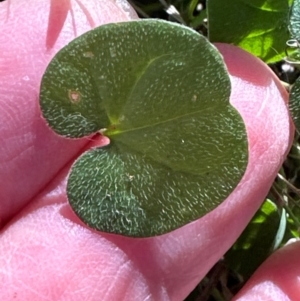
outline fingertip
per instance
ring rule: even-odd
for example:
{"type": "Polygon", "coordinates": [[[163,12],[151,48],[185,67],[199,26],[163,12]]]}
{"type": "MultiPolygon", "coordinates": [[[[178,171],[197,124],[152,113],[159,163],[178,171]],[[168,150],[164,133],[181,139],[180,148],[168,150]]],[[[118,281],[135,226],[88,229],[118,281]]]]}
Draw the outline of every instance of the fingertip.
{"type": "Polygon", "coordinates": [[[300,249],[300,241],[298,241],[285,246],[274,253],[264,262],[252,276],[235,298],[234,301],[252,301],[256,300],[269,301],[269,300],[276,301],[298,301],[300,297],[300,284],[299,280],[300,274],[300,259],[299,255],[300,249]]]}

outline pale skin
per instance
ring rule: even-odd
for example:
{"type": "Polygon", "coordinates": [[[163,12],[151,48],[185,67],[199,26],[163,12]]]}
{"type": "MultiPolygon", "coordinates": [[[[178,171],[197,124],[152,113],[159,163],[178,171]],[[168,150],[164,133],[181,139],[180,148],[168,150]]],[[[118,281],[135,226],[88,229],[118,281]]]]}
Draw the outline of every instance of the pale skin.
{"type": "MultiPolygon", "coordinates": [[[[65,191],[66,178],[71,164],[83,150],[91,146],[91,141],[87,139],[72,141],[59,137],[52,132],[41,117],[38,102],[38,92],[42,74],[53,55],[73,38],[95,26],[110,22],[124,21],[136,17],[133,11],[124,11],[129,7],[117,5],[115,0],[42,0],[38,1],[12,0],[0,3],[0,118],[1,122],[0,133],[1,140],[0,155],[0,217],[2,230],[0,236],[0,300],[93,300],[183,300],[216,262],[232,245],[263,201],[290,147],[294,130],[290,121],[286,103],[288,95],[280,83],[268,68],[254,57],[235,47],[228,45],[216,45],[224,57],[231,75],[232,85],[231,103],[236,107],[245,121],[249,142],[249,162],[245,175],[236,189],[220,206],[202,218],[171,233],[159,237],[146,239],[134,239],[95,232],[85,227],[72,212],[68,204],[65,191]]],[[[294,243],[278,251],[263,264],[234,300],[300,300],[300,285],[296,278],[300,276],[300,243],[294,243]]],[[[108,142],[100,138],[93,143],[100,145],[108,142]]]]}

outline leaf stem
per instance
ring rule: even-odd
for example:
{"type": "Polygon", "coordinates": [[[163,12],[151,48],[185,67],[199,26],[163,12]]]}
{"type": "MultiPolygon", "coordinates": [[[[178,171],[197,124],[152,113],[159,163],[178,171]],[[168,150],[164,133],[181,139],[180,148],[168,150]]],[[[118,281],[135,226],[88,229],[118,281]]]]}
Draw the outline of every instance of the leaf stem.
{"type": "Polygon", "coordinates": [[[294,214],[293,212],[288,205],[284,205],[284,207],[289,216],[292,218],[297,228],[300,229],[300,223],[298,219],[294,214]]]}
{"type": "Polygon", "coordinates": [[[278,172],[277,177],[281,180],[295,193],[299,196],[300,196],[300,189],[297,188],[292,184],[284,177],[280,174],[278,172]]]}

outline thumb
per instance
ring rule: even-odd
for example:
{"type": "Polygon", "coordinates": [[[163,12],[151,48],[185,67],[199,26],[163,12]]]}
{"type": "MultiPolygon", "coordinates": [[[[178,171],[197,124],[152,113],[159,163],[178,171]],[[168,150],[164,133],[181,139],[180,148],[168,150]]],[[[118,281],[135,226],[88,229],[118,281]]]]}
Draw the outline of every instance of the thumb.
{"type": "Polygon", "coordinates": [[[299,282],[300,270],[300,261],[299,257],[300,247],[300,241],[292,243],[280,249],[270,256],[259,268],[254,274],[235,298],[236,301],[266,301],[270,300],[275,301],[298,301],[300,298],[300,286],[299,282]]]}

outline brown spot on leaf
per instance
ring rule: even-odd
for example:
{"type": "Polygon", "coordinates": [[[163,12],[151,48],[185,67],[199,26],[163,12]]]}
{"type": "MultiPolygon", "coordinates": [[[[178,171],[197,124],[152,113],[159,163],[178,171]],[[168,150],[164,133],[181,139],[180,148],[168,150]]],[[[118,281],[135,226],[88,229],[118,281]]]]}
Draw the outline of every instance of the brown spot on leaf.
{"type": "Polygon", "coordinates": [[[79,91],[73,90],[68,90],[68,96],[71,102],[75,104],[80,102],[81,98],[81,95],[79,91]]]}
{"type": "Polygon", "coordinates": [[[83,55],[84,57],[89,58],[93,58],[94,56],[93,52],[89,52],[91,51],[87,52],[84,52],[83,55]]]}

